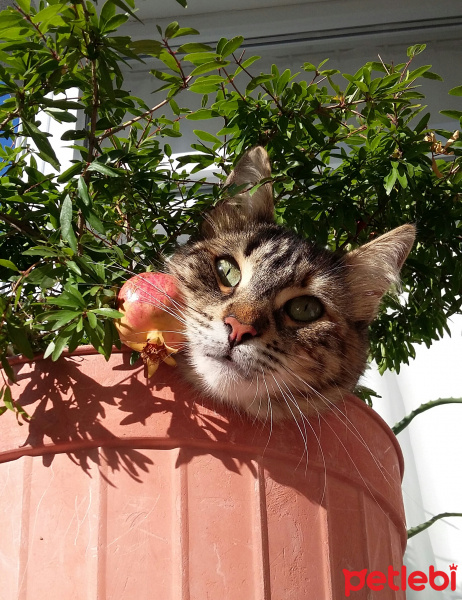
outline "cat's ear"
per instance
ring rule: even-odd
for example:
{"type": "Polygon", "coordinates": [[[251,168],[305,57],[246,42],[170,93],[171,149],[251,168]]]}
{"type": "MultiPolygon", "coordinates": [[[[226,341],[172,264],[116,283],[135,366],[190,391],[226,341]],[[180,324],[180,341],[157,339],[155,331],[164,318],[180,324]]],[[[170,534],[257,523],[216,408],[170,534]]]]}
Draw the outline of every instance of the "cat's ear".
{"type": "Polygon", "coordinates": [[[240,229],[244,223],[251,221],[256,222],[274,222],[274,204],[272,186],[270,181],[264,183],[250,195],[251,188],[262,180],[271,177],[271,168],[268,154],[263,147],[258,146],[250,149],[240,159],[226,181],[225,185],[247,186],[241,192],[231,197],[225,198],[207,215],[202,229],[205,236],[209,236],[221,231],[240,229]]]}
{"type": "Polygon", "coordinates": [[[346,276],[349,284],[352,301],[351,305],[355,320],[370,322],[374,319],[378,311],[381,299],[390,286],[399,284],[399,273],[414,243],[416,231],[414,225],[403,225],[348,253],[345,257],[347,268],[346,276]]]}

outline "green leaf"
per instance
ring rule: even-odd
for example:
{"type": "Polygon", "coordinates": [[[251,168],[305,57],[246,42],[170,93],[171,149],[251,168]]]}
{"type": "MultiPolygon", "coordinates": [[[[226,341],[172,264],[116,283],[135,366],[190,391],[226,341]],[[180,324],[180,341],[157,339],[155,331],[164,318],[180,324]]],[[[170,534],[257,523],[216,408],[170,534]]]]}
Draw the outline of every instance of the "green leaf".
{"type": "Polygon", "coordinates": [[[407,52],[407,56],[411,58],[412,58],[423,52],[426,48],[426,44],[417,44],[412,46],[408,47],[407,52]]]}
{"type": "Polygon", "coordinates": [[[78,184],[78,190],[79,196],[87,207],[91,205],[91,200],[88,192],[88,188],[86,183],[83,177],[79,177],[78,184]]]}
{"type": "Polygon", "coordinates": [[[159,59],[168,69],[173,71],[177,73],[181,73],[181,70],[174,56],[168,52],[164,50],[158,56],[159,59]]]}
{"type": "Polygon", "coordinates": [[[430,118],[430,113],[426,113],[420,120],[416,126],[415,127],[415,132],[420,133],[426,129],[430,118]]]}
{"type": "Polygon", "coordinates": [[[199,78],[201,81],[194,82],[189,88],[190,91],[195,93],[206,94],[212,93],[218,91],[225,80],[219,76],[209,76],[215,79],[208,81],[203,81],[208,78],[199,78]],[[218,81],[218,78],[222,79],[222,81],[218,81]]]}
{"type": "MultiPolygon", "coordinates": [[[[315,72],[317,69],[317,67],[313,64],[309,62],[305,62],[303,65],[302,69],[308,72],[315,72]]],[[[344,77],[346,76],[345,74],[344,77]]]]}
{"type": "Polygon", "coordinates": [[[425,65],[423,66],[418,68],[408,74],[408,78],[407,79],[413,80],[424,75],[431,67],[431,65],[425,65]]]}
{"type": "Polygon", "coordinates": [[[6,356],[1,356],[1,362],[3,369],[5,372],[9,380],[13,382],[16,382],[16,377],[14,372],[6,356]]]}
{"type": "Polygon", "coordinates": [[[456,110],[441,110],[440,113],[441,114],[450,118],[456,119],[459,120],[462,118],[462,111],[456,110]]]}
{"type": "Polygon", "coordinates": [[[156,40],[146,39],[144,40],[138,40],[130,42],[130,48],[137,54],[146,54],[155,56],[159,56],[164,49],[162,43],[156,40]]]}
{"type": "Polygon", "coordinates": [[[177,21],[174,21],[168,25],[165,31],[164,35],[166,39],[173,37],[175,33],[179,30],[179,25],[177,21]]]}
{"type": "Polygon", "coordinates": [[[385,177],[384,181],[384,185],[387,195],[390,195],[398,176],[398,171],[396,166],[395,165],[386,177],[385,177]]]}
{"type": "Polygon", "coordinates": [[[139,359],[140,359],[141,355],[139,352],[133,351],[130,355],[130,365],[133,366],[134,366],[139,359]]]}
{"type": "Polygon", "coordinates": [[[108,166],[104,164],[95,161],[90,164],[90,165],[87,170],[90,171],[95,171],[108,176],[113,177],[118,177],[119,173],[115,170],[108,166]]]}
{"type": "Polygon", "coordinates": [[[62,134],[60,139],[63,141],[68,141],[80,139],[85,139],[87,136],[87,131],[82,129],[83,130],[69,130],[62,134]]]}
{"type": "Polygon", "coordinates": [[[62,235],[63,240],[67,242],[74,252],[77,252],[77,240],[72,226],[73,218],[73,211],[72,202],[68,194],[63,201],[60,213],[61,237],[62,235]]]}
{"type": "Polygon", "coordinates": [[[53,352],[55,348],[55,342],[53,341],[51,341],[48,345],[44,353],[43,358],[45,359],[49,357],[53,352]]]}
{"type": "Polygon", "coordinates": [[[7,385],[4,390],[3,398],[3,402],[7,409],[12,411],[16,410],[14,408],[13,400],[12,399],[11,388],[7,385]]]}
{"type": "Polygon", "coordinates": [[[430,71],[427,71],[422,74],[422,76],[423,78],[428,79],[440,81],[443,81],[443,78],[439,75],[435,73],[430,71]]]}
{"type": "Polygon", "coordinates": [[[226,57],[228,56],[237,50],[242,44],[244,40],[245,39],[241,36],[236,36],[227,42],[224,46],[220,53],[222,57],[226,57]]]}
{"type": "Polygon", "coordinates": [[[55,249],[44,246],[36,246],[26,250],[21,253],[25,256],[32,256],[53,257],[57,257],[61,254],[55,249]]]}
{"type": "Polygon", "coordinates": [[[12,342],[17,349],[28,358],[32,359],[34,356],[33,351],[27,336],[26,331],[22,327],[18,327],[12,323],[10,321],[7,325],[7,330],[12,342]]]}
{"type": "Polygon", "coordinates": [[[270,74],[262,74],[253,78],[252,79],[247,86],[246,91],[247,92],[253,91],[256,87],[274,79],[274,75],[270,74]]]}
{"type": "Polygon", "coordinates": [[[182,137],[182,136],[181,132],[175,130],[170,128],[164,128],[161,130],[161,134],[170,137],[182,137]]]}
{"type": "Polygon", "coordinates": [[[211,118],[221,116],[219,115],[221,114],[216,111],[209,109],[200,109],[192,113],[187,115],[185,119],[192,120],[202,120],[209,119],[211,118]]]}
{"type": "Polygon", "coordinates": [[[77,301],[79,306],[84,309],[86,308],[86,303],[83,297],[77,288],[76,284],[70,281],[65,284],[64,289],[66,293],[70,296],[74,297],[77,301]]]}
{"type": "Polygon", "coordinates": [[[193,64],[198,66],[207,63],[218,60],[220,59],[219,55],[213,52],[193,52],[195,53],[188,54],[184,56],[184,61],[190,62],[193,64]]]}
{"type": "Polygon", "coordinates": [[[121,26],[129,20],[129,16],[125,14],[118,14],[109,19],[104,26],[103,29],[104,33],[112,32],[116,30],[121,26]]]}
{"type": "Polygon", "coordinates": [[[176,0],[183,8],[187,8],[187,0],[176,0]]]}
{"type": "Polygon", "coordinates": [[[113,1],[111,0],[107,0],[104,4],[101,10],[100,17],[100,23],[104,24],[111,18],[116,14],[116,7],[113,1]]]}
{"type": "MultiPolygon", "coordinates": [[[[46,298],[46,302],[57,306],[68,307],[75,308],[73,309],[83,308],[77,298],[71,295],[66,294],[62,294],[59,296],[53,296],[46,298]]],[[[54,315],[58,315],[60,312],[53,312],[49,313],[46,313],[46,319],[54,319],[54,315]]]]}
{"type": "Polygon", "coordinates": [[[117,310],[109,308],[103,307],[104,308],[93,309],[89,312],[99,315],[105,316],[105,317],[113,319],[118,319],[123,318],[124,314],[117,310]]]}
{"type": "Polygon", "coordinates": [[[92,312],[87,312],[87,314],[86,315],[90,326],[93,330],[97,325],[97,319],[96,315],[92,312]]]}
{"type": "Polygon", "coordinates": [[[0,31],[3,37],[7,37],[8,33],[12,34],[13,39],[17,39],[18,31],[17,27],[22,26],[27,27],[27,23],[24,23],[24,19],[18,12],[14,11],[1,11],[0,31]]]}
{"type": "Polygon", "coordinates": [[[43,159],[50,164],[57,170],[59,170],[60,164],[52,147],[45,133],[41,132],[34,124],[25,120],[22,120],[22,129],[25,136],[31,137],[40,152],[43,159]]]}
{"type": "Polygon", "coordinates": [[[452,88],[449,92],[449,94],[455,96],[462,96],[462,85],[452,88]]]}
{"type": "Polygon", "coordinates": [[[42,104],[47,107],[56,108],[67,111],[70,110],[81,110],[85,108],[83,104],[79,102],[63,99],[53,98],[49,98],[45,97],[40,100],[42,104]]]}
{"type": "Polygon", "coordinates": [[[58,109],[53,108],[49,108],[43,111],[52,117],[52,118],[61,123],[64,122],[77,122],[77,116],[69,112],[58,109]]]}
{"type": "Polygon", "coordinates": [[[24,11],[22,12],[28,13],[30,12],[30,8],[31,0],[16,0],[16,4],[24,11]]]}
{"type": "Polygon", "coordinates": [[[60,183],[65,183],[81,172],[83,167],[82,163],[78,163],[74,164],[65,171],[62,173],[57,177],[57,181],[60,183]]]}
{"type": "Polygon", "coordinates": [[[257,56],[252,56],[254,57],[250,57],[241,63],[236,70],[234,74],[234,78],[236,76],[245,69],[248,69],[254,62],[258,61],[261,57],[257,56]]]}
{"type": "Polygon", "coordinates": [[[56,315],[49,315],[48,320],[53,322],[52,330],[56,330],[64,325],[68,325],[71,321],[81,315],[81,311],[75,311],[63,310],[56,313],[56,315]]]}
{"type": "Polygon", "coordinates": [[[52,361],[56,361],[61,355],[67,345],[70,336],[64,334],[62,335],[58,334],[54,341],[54,346],[53,350],[51,354],[52,361]]]}
{"type": "Polygon", "coordinates": [[[406,189],[408,185],[408,181],[404,166],[402,165],[401,164],[397,171],[397,178],[402,188],[406,189]]]}
{"type": "Polygon", "coordinates": [[[169,37],[173,38],[189,35],[199,35],[199,31],[193,28],[188,27],[184,28],[178,28],[174,34],[169,37]]]}
{"type": "Polygon", "coordinates": [[[103,346],[102,344],[103,351],[102,353],[106,360],[109,360],[112,350],[114,336],[117,340],[116,332],[112,320],[108,319],[104,323],[104,331],[103,346]]]}
{"type": "Polygon", "coordinates": [[[212,71],[216,70],[229,64],[229,61],[221,60],[218,59],[213,61],[207,62],[197,67],[191,72],[191,76],[195,76],[203,74],[212,71]]]}
{"type": "Polygon", "coordinates": [[[208,52],[213,51],[213,47],[202,43],[192,42],[181,45],[177,50],[177,53],[184,54],[196,53],[201,52],[208,52]]]}
{"type": "Polygon", "coordinates": [[[193,130],[194,134],[201,140],[206,142],[210,142],[214,144],[222,144],[222,141],[214,135],[205,131],[199,130],[193,130]]]}
{"type": "Polygon", "coordinates": [[[35,24],[41,24],[41,28],[43,31],[43,25],[53,20],[60,11],[62,11],[66,4],[66,2],[63,2],[48,6],[31,17],[32,22],[35,24]]]}
{"type": "Polygon", "coordinates": [[[78,265],[73,261],[69,260],[68,260],[66,264],[68,268],[72,270],[75,273],[80,276],[82,275],[82,272],[78,265]]]}
{"type": "Polygon", "coordinates": [[[358,80],[354,80],[354,85],[356,85],[362,92],[367,93],[369,90],[369,88],[367,84],[363,82],[358,80]]]}
{"type": "Polygon", "coordinates": [[[19,270],[13,262],[7,259],[0,259],[0,266],[2,266],[4,267],[18,272],[19,270]]]}
{"type": "Polygon", "coordinates": [[[181,110],[176,102],[172,97],[169,102],[171,108],[173,113],[178,116],[179,115],[181,114],[181,110]]]}

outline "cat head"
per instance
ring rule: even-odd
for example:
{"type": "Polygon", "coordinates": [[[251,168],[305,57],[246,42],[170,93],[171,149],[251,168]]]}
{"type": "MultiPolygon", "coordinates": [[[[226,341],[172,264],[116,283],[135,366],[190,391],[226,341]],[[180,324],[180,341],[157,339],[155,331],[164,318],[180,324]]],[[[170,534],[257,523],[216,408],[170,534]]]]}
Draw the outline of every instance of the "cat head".
{"type": "Polygon", "coordinates": [[[241,186],[238,194],[224,200],[207,215],[203,228],[203,238],[180,249],[170,260],[169,269],[177,277],[185,302],[187,349],[187,375],[197,388],[217,400],[233,405],[261,418],[298,417],[313,414],[330,406],[352,391],[365,367],[368,349],[367,328],[378,312],[381,298],[388,288],[399,281],[399,272],[413,244],[416,229],[410,225],[404,225],[347,254],[340,255],[314,245],[275,223],[272,187],[268,179],[271,173],[268,155],[262,147],[254,147],[240,159],[225,184],[241,186]],[[264,183],[251,195],[248,190],[263,179],[264,183]]]}

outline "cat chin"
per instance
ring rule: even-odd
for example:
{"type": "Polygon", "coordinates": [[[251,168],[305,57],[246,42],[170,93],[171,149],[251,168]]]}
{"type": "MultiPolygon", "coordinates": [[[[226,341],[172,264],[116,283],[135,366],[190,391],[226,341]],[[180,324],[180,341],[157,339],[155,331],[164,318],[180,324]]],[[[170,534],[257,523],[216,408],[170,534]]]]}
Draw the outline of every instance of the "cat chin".
{"type": "Polygon", "coordinates": [[[210,356],[196,356],[188,361],[189,366],[184,373],[192,384],[206,395],[220,402],[242,410],[253,416],[265,419],[269,411],[266,389],[262,399],[262,383],[258,381],[257,375],[244,370],[238,366],[236,362],[210,356]]]}
{"type": "Polygon", "coordinates": [[[271,377],[265,382],[260,373],[239,366],[238,362],[195,352],[186,357],[186,361],[180,361],[182,374],[195,388],[206,396],[218,402],[231,406],[235,409],[243,411],[252,417],[265,421],[275,422],[286,419],[297,420],[312,416],[317,416],[328,408],[342,401],[345,391],[338,388],[328,391],[328,398],[316,393],[307,397],[295,388],[289,391],[289,381],[284,382],[280,375],[276,376],[277,380],[271,377]],[[272,383],[272,379],[279,389],[288,390],[284,393],[279,392],[272,383]]]}
{"type": "Polygon", "coordinates": [[[213,395],[227,395],[230,389],[250,384],[256,378],[248,372],[246,372],[234,361],[227,360],[224,358],[205,355],[195,357],[191,362],[193,370],[203,382],[203,386],[213,395]]]}
{"type": "Polygon", "coordinates": [[[261,377],[254,373],[245,372],[234,362],[230,362],[225,359],[196,355],[193,359],[189,359],[187,367],[184,363],[182,367],[183,374],[190,383],[208,397],[246,413],[253,418],[271,422],[293,417],[275,397],[269,398],[270,394],[261,377]]]}

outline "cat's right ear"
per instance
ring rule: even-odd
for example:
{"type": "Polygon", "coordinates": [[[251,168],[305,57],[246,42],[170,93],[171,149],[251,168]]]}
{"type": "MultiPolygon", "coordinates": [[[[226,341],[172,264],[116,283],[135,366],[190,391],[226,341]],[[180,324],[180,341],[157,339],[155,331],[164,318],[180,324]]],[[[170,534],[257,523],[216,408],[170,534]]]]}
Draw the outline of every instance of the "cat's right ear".
{"type": "Polygon", "coordinates": [[[347,269],[347,280],[352,291],[352,300],[350,309],[355,319],[361,321],[371,322],[377,314],[382,297],[391,286],[399,283],[399,273],[413,245],[416,234],[416,229],[413,225],[407,224],[392,230],[368,243],[346,254],[344,258],[347,269]]]}
{"type": "Polygon", "coordinates": [[[206,216],[202,229],[203,234],[207,237],[213,236],[220,232],[239,229],[247,222],[274,222],[274,204],[272,186],[271,182],[266,182],[250,195],[250,189],[262,180],[271,177],[271,168],[268,155],[264,147],[258,146],[250,149],[240,159],[226,181],[226,185],[234,184],[238,186],[245,185],[246,189],[231,197],[225,198],[215,207],[206,216]]]}

